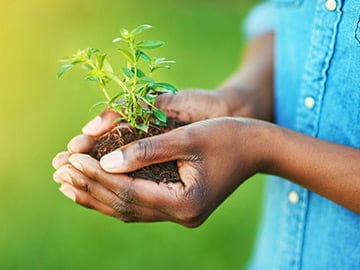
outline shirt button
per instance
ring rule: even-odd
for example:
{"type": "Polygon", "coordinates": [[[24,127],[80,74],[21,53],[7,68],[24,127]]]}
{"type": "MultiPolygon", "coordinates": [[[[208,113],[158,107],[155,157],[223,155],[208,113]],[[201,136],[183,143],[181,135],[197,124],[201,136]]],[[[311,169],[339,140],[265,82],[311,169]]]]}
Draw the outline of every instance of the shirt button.
{"type": "Polygon", "coordinates": [[[325,5],[327,9],[327,10],[331,11],[335,11],[337,6],[337,4],[336,0],[327,0],[325,5]]]}
{"type": "Polygon", "coordinates": [[[314,108],[315,104],[315,102],[314,98],[310,97],[306,97],[308,98],[305,98],[304,102],[306,107],[309,109],[310,109],[314,108]]]}
{"type": "Polygon", "coordinates": [[[288,200],[291,202],[289,203],[296,204],[298,203],[300,199],[299,194],[295,191],[290,191],[288,195],[288,200]]]}

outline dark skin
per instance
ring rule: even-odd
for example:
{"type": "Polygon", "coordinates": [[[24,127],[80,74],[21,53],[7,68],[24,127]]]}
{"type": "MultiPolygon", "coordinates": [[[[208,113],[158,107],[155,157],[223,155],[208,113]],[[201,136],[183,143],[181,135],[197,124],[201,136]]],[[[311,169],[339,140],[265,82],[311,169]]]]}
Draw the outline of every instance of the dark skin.
{"type": "Polygon", "coordinates": [[[158,136],[141,140],[125,146],[104,157],[99,163],[86,154],[91,147],[95,138],[110,129],[117,115],[112,112],[105,112],[87,125],[83,130],[84,134],[75,137],[69,144],[69,151],[58,154],[52,163],[57,170],[54,176],[55,181],[62,184],[61,191],[79,204],[127,222],[134,221],[138,222],[171,221],[189,227],[197,227],[241,184],[256,173],[268,173],[284,177],[325,197],[355,212],[360,214],[360,150],[316,139],[278,126],[271,123],[273,109],[272,94],[273,54],[273,34],[266,34],[249,43],[241,69],[221,86],[218,91],[211,92],[195,90],[181,91],[177,96],[165,95],[158,99],[158,105],[170,115],[178,114],[182,121],[200,121],[158,136]],[[164,162],[170,160],[177,160],[182,182],[167,184],[131,178],[124,174],[150,164],[164,162]]]}

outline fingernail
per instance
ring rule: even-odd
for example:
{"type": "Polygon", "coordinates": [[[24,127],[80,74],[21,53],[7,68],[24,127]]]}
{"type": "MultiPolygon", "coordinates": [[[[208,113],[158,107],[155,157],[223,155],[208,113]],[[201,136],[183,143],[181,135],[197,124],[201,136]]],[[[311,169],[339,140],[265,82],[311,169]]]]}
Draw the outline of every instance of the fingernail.
{"type": "Polygon", "coordinates": [[[76,196],[74,192],[69,186],[70,185],[64,184],[58,189],[64,194],[64,195],[74,201],[76,200],[76,196]]]}
{"type": "Polygon", "coordinates": [[[72,180],[68,172],[65,171],[65,169],[61,168],[53,174],[53,178],[56,183],[61,183],[66,182],[72,184],[72,180]]]}
{"type": "Polygon", "coordinates": [[[116,150],[102,157],[100,161],[100,164],[103,169],[109,172],[118,172],[121,167],[123,163],[123,155],[121,150],[116,150]]]}
{"type": "Polygon", "coordinates": [[[78,153],[84,151],[85,148],[89,148],[88,147],[90,141],[88,136],[82,134],[75,137],[69,142],[67,147],[69,152],[74,153],[78,153]]]}
{"type": "Polygon", "coordinates": [[[86,134],[91,135],[97,134],[97,132],[102,123],[102,118],[100,116],[96,116],[95,118],[88,123],[83,127],[82,132],[86,134]]]}
{"type": "Polygon", "coordinates": [[[83,168],[81,164],[81,159],[79,154],[75,154],[71,156],[70,155],[69,161],[72,165],[73,166],[77,169],[81,171],[83,171],[83,168]]]}

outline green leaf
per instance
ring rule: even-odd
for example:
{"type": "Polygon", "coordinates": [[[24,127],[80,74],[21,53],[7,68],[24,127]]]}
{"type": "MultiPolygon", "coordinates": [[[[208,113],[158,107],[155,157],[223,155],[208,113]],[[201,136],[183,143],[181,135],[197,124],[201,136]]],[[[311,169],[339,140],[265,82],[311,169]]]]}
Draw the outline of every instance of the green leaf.
{"type": "Polygon", "coordinates": [[[148,130],[148,126],[144,124],[136,124],[135,128],[136,128],[142,131],[147,132],[148,130]]]}
{"type": "Polygon", "coordinates": [[[104,72],[105,71],[111,73],[113,73],[114,72],[112,67],[110,63],[109,63],[107,59],[105,59],[103,65],[104,72]]]}
{"type": "Polygon", "coordinates": [[[140,51],[140,57],[144,59],[146,62],[151,63],[152,59],[151,61],[151,57],[144,52],[142,51],[140,51]]]}
{"type": "Polygon", "coordinates": [[[57,73],[57,78],[59,78],[68,70],[74,66],[73,64],[66,64],[68,65],[64,65],[60,67],[57,73]]]}
{"type": "Polygon", "coordinates": [[[159,120],[164,123],[166,123],[167,119],[166,115],[165,114],[162,110],[155,108],[153,109],[152,109],[154,116],[159,120]]]}
{"type": "MultiPolygon", "coordinates": [[[[141,78],[146,76],[145,74],[141,69],[137,68],[136,69],[136,74],[137,78],[141,78]]],[[[135,68],[133,67],[132,66],[131,71],[134,75],[135,73],[135,68]]]]}
{"type": "Polygon", "coordinates": [[[113,39],[112,42],[115,43],[119,42],[123,40],[123,38],[119,37],[117,37],[113,39]]]}
{"type": "Polygon", "coordinates": [[[87,76],[86,75],[85,80],[90,81],[100,81],[100,78],[96,76],[93,76],[89,75],[91,76],[87,76]]]}
{"type": "Polygon", "coordinates": [[[86,51],[86,52],[89,59],[90,59],[93,54],[100,52],[98,49],[94,48],[88,48],[84,50],[86,51]]]}
{"type": "Polygon", "coordinates": [[[156,90],[156,89],[160,89],[167,90],[174,94],[178,91],[176,87],[168,83],[154,83],[149,85],[150,88],[156,90]]]}
{"type": "Polygon", "coordinates": [[[163,41],[155,40],[146,40],[148,41],[143,41],[139,42],[136,46],[136,48],[141,49],[153,49],[158,48],[164,45],[165,43],[163,41]]]}
{"type": "Polygon", "coordinates": [[[138,82],[141,83],[154,83],[154,80],[152,78],[148,77],[143,77],[139,78],[138,82]]]}
{"type": "Polygon", "coordinates": [[[126,58],[133,66],[135,61],[132,54],[128,51],[124,49],[119,48],[118,50],[122,53],[125,58],[126,58]]]}
{"type": "Polygon", "coordinates": [[[91,111],[96,107],[100,106],[101,105],[108,105],[108,102],[104,101],[101,101],[96,103],[90,107],[89,111],[91,111]]]}
{"type": "Polygon", "coordinates": [[[104,61],[106,57],[106,54],[97,54],[96,57],[96,64],[97,68],[101,70],[103,67],[104,61]]]}
{"type": "Polygon", "coordinates": [[[139,26],[138,26],[134,29],[131,31],[131,33],[134,37],[138,35],[144,31],[153,27],[150,25],[141,25],[139,26]]]}
{"type": "Polygon", "coordinates": [[[132,73],[130,69],[126,68],[122,68],[122,70],[125,76],[129,78],[134,78],[134,74],[132,73]]]}
{"type": "Polygon", "coordinates": [[[137,95],[137,99],[138,98],[144,102],[148,105],[151,106],[153,106],[153,103],[154,99],[149,96],[145,96],[137,95]]]}
{"type": "Polygon", "coordinates": [[[129,31],[126,29],[122,28],[120,31],[120,33],[124,39],[128,39],[129,37],[129,31]]]}

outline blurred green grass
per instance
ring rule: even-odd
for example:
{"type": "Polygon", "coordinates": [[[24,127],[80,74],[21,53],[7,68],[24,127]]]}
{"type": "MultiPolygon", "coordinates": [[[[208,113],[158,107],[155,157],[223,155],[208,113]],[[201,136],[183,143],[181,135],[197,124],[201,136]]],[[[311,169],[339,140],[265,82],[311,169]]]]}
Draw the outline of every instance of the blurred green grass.
{"type": "Polygon", "coordinates": [[[2,10],[0,36],[1,51],[0,78],[1,91],[0,106],[1,133],[0,194],[0,269],[224,269],[242,269],[250,256],[259,215],[262,184],[262,177],[256,177],[239,188],[199,229],[187,229],[175,224],[166,223],[144,224],[125,224],[78,206],[61,195],[52,179],[51,159],[57,152],[65,149],[67,141],[74,135],[80,132],[81,127],[98,112],[87,109],[102,96],[96,89],[79,78],[78,74],[68,74],[63,80],[56,80],[55,75],[59,65],[57,59],[72,53],[77,49],[92,46],[110,50],[115,49],[111,42],[121,27],[131,27],[144,23],[153,24],[152,36],[166,41],[167,45],[160,53],[177,60],[177,65],[163,77],[181,88],[202,88],[213,89],[235,70],[244,41],[240,32],[240,23],[249,9],[256,1],[213,1],[189,0],[161,1],[130,0],[116,1],[107,0],[99,1],[47,1],[43,0],[25,1],[4,0],[1,4],[2,10]]]}

